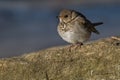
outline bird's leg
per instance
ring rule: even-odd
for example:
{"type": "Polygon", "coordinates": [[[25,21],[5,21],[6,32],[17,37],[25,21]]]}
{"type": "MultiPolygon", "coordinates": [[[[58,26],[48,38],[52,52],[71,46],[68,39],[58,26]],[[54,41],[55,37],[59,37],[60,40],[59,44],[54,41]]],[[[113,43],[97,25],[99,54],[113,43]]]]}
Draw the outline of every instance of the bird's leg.
{"type": "Polygon", "coordinates": [[[72,44],[68,47],[68,49],[71,53],[72,49],[72,48],[77,49],[77,48],[82,46],[84,44],[80,42],[76,42],[78,43],[72,44]]]}
{"type": "Polygon", "coordinates": [[[72,48],[73,46],[74,48],[75,44],[71,44],[68,48],[68,51],[71,52],[72,48]]]}
{"type": "Polygon", "coordinates": [[[78,42],[75,44],[81,47],[83,44],[82,42],[78,42]]]}
{"type": "Polygon", "coordinates": [[[77,42],[75,48],[76,50],[79,46],[80,47],[84,44],[81,42],[77,42]]]}

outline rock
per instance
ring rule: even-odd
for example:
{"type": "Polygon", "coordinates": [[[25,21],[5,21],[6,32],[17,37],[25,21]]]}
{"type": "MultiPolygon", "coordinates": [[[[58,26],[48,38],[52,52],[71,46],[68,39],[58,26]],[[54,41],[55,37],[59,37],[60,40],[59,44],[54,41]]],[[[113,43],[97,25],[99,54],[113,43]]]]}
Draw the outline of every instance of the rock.
{"type": "Polygon", "coordinates": [[[48,49],[43,50],[36,52],[31,53],[16,57],[10,58],[6,58],[0,59],[0,80],[116,80],[120,79],[120,42],[119,38],[117,39],[112,37],[110,38],[102,39],[97,41],[91,42],[93,43],[86,44],[81,47],[79,47],[75,49],[74,48],[70,51],[66,48],[68,48],[68,46],[60,47],[56,47],[48,49]]]}

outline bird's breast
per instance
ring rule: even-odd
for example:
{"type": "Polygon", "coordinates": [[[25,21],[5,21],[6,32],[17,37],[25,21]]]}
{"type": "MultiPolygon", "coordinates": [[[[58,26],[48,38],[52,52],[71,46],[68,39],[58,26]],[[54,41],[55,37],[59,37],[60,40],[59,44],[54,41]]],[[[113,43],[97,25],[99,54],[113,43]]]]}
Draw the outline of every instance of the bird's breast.
{"type": "Polygon", "coordinates": [[[86,30],[83,25],[80,25],[76,23],[72,24],[74,23],[66,25],[65,25],[63,29],[68,28],[67,30],[63,30],[59,28],[62,26],[57,26],[59,27],[58,30],[59,35],[64,39],[62,40],[64,40],[70,43],[83,42],[89,39],[90,35],[92,34],[86,30]]]}

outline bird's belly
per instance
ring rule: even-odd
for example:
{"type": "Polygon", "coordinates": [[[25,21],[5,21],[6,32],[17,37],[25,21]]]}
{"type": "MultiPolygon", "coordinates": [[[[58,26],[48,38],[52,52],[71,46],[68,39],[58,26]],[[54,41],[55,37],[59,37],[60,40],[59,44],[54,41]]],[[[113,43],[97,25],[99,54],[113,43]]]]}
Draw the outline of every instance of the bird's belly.
{"type": "Polygon", "coordinates": [[[63,33],[62,32],[61,36],[64,40],[70,43],[84,42],[88,40],[90,36],[90,34],[88,33],[83,33],[79,34],[81,33],[77,33],[70,31],[68,31],[63,33]]]}

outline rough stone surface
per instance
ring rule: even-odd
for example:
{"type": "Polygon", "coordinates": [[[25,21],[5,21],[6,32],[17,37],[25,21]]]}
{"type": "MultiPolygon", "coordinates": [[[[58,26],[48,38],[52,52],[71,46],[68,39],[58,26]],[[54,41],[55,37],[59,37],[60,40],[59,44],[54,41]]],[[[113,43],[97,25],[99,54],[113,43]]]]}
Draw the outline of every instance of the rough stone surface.
{"type": "Polygon", "coordinates": [[[97,41],[91,42],[93,43],[83,45],[82,47],[73,48],[72,47],[70,52],[68,48],[68,46],[60,47],[56,47],[31,53],[16,57],[10,58],[6,58],[0,59],[0,80],[120,80],[120,42],[119,37],[109,37],[111,38],[102,39],[97,41]]]}

